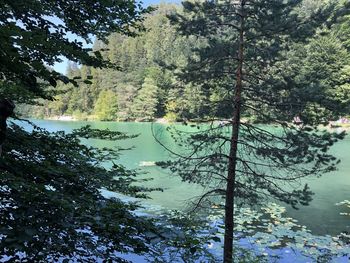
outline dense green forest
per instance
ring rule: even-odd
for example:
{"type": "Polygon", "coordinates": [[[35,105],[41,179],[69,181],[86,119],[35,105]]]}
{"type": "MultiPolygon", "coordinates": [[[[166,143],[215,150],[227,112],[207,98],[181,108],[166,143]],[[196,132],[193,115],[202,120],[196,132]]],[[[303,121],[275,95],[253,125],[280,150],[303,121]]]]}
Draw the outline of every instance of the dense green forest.
{"type": "MultiPolygon", "coordinates": [[[[190,49],[193,44],[177,34],[174,27],[170,25],[167,15],[180,7],[165,4],[158,7],[156,11],[146,17],[145,24],[147,31],[134,38],[121,35],[117,33],[110,35],[106,44],[99,40],[95,41],[93,50],[102,50],[102,55],[119,67],[112,69],[100,69],[84,66],[80,67],[73,63],[68,64],[67,76],[77,79],[79,87],[61,84],[58,88],[62,94],[56,96],[54,101],[43,101],[44,107],[38,107],[32,108],[31,115],[38,117],[47,117],[61,115],[72,115],[78,118],[86,118],[89,114],[94,118],[102,120],[149,120],[162,117],[166,114],[174,118],[181,114],[181,108],[185,109],[190,105],[185,105],[180,101],[183,93],[187,103],[193,100],[197,104],[190,107],[186,113],[196,117],[201,111],[202,101],[198,104],[198,99],[203,97],[192,87],[182,87],[180,82],[176,81],[175,73],[161,66],[162,63],[181,65],[185,63],[190,53],[190,49]]],[[[29,112],[26,107],[23,112],[29,112]]]]}
{"type": "MultiPolygon", "coordinates": [[[[183,81],[179,76],[185,69],[188,62],[199,58],[194,49],[207,46],[208,52],[224,52],[227,47],[223,46],[217,51],[210,50],[208,39],[204,37],[182,36],[176,30],[176,26],[170,23],[169,17],[177,11],[181,12],[181,7],[169,4],[162,4],[151,14],[147,14],[144,23],[148,31],[140,33],[138,37],[128,37],[117,33],[111,34],[108,38],[108,44],[96,39],[93,49],[101,51],[103,57],[110,60],[117,67],[106,69],[102,69],[86,66],[79,66],[75,63],[69,63],[67,70],[67,76],[76,80],[79,86],[59,84],[53,101],[41,101],[42,106],[34,106],[22,105],[19,111],[26,116],[41,118],[47,118],[68,115],[78,119],[117,120],[121,121],[130,120],[146,121],[165,117],[168,121],[219,118],[229,118],[231,110],[227,91],[219,85],[213,87],[208,76],[208,82],[204,80],[200,83],[193,84],[183,81]]],[[[295,109],[292,114],[307,116],[312,119],[314,115],[322,116],[325,121],[336,118],[330,114],[330,109],[318,101],[323,98],[310,97],[315,95],[315,90],[308,92],[310,79],[317,79],[323,82],[326,89],[322,93],[328,93],[328,97],[334,97],[339,102],[338,107],[349,107],[349,84],[344,82],[350,76],[349,42],[350,36],[349,17],[345,16],[320,27],[314,36],[309,39],[306,44],[289,44],[283,63],[286,67],[287,71],[281,74],[281,78],[291,78],[300,88],[300,96],[305,96],[303,87],[310,98],[309,105],[302,109],[295,109]]],[[[323,1],[305,1],[299,11],[301,16],[307,17],[312,11],[323,5],[323,1]]],[[[244,117],[254,121],[257,117],[254,111],[247,109],[243,113],[244,117]]],[[[289,121],[294,117],[291,115],[289,121]]]]}

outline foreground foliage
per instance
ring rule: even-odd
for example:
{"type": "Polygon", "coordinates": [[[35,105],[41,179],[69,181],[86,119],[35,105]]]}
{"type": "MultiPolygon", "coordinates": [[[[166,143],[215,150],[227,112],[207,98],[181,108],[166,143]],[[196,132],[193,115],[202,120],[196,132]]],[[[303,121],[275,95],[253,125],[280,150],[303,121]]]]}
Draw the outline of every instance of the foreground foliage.
{"type": "Polygon", "coordinates": [[[53,92],[47,89],[47,84],[55,87],[58,81],[77,85],[76,80],[68,78],[48,67],[58,62],[62,62],[64,58],[83,64],[100,68],[107,65],[112,66],[108,60],[104,59],[99,51],[93,52],[91,48],[86,48],[84,44],[92,44],[92,35],[104,40],[112,31],[131,36],[135,34],[134,30],[142,28],[141,17],[147,10],[143,9],[141,4],[132,0],[122,1],[73,1],[69,0],[59,1],[48,0],[42,1],[35,0],[21,1],[12,1],[6,0],[0,2],[0,40],[1,44],[0,61],[0,95],[25,103],[35,103],[32,99],[36,97],[52,98],[53,92]],[[75,40],[69,39],[70,34],[75,40]]]}
{"type": "Polygon", "coordinates": [[[120,253],[142,253],[148,251],[145,238],[145,232],[153,231],[151,221],[135,215],[132,211],[137,207],[133,204],[127,204],[115,198],[105,198],[101,192],[103,189],[143,198],[142,187],[130,186],[135,180],[135,172],[126,170],[123,166],[115,164],[109,171],[102,167],[103,163],[109,160],[116,160],[118,153],[116,149],[97,149],[85,146],[80,143],[78,136],[86,138],[100,138],[114,140],[127,138],[125,134],[117,132],[95,130],[85,127],[70,134],[59,132],[51,134],[35,125],[29,132],[15,124],[11,124],[8,133],[8,140],[3,149],[3,155],[0,161],[1,170],[0,175],[0,198],[1,202],[0,217],[0,254],[8,256],[10,261],[15,261],[24,256],[23,261],[47,262],[65,258],[94,262],[94,258],[102,258],[119,262],[120,253]]]}
{"type": "MultiPolygon", "coordinates": [[[[94,149],[80,144],[79,137],[88,138],[126,139],[125,135],[117,132],[99,131],[86,128],[68,135],[61,132],[51,134],[35,126],[29,132],[14,123],[6,130],[7,113],[2,104],[0,113],[1,121],[1,143],[5,142],[0,160],[0,249],[1,261],[46,262],[73,259],[93,262],[99,257],[114,261],[123,261],[120,257],[120,253],[127,252],[141,253],[147,251],[143,234],[150,225],[149,221],[137,216],[132,212],[136,206],[132,204],[126,204],[117,199],[107,199],[101,193],[102,189],[138,196],[145,196],[139,193],[144,188],[132,186],[135,174],[116,164],[109,171],[102,167],[103,162],[116,159],[118,153],[114,150],[94,149]]],[[[73,1],[69,0],[59,1],[47,0],[9,1],[0,1],[0,100],[10,105],[22,103],[38,105],[38,98],[52,100],[58,91],[54,89],[60,82],[77,86],[78,82],[89,83],[90,75],[80,80],[60,74],[49,67],[66,59],[82,64],[99,68],[107,66],[118,67],[102,57],[101,52],[85,46],[92,43],[92,37],[104,40],[113,32],[135,37],[135,31],[142,31],[142,15],[148,12],[141,4],[132,0],[120,1],[73,1]]]]}

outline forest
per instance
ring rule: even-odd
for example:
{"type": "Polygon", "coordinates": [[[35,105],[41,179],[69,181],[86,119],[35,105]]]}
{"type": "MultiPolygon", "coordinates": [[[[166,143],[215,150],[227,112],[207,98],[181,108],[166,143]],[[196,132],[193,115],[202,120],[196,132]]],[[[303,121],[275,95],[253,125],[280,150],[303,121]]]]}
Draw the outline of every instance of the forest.
{"type": "MultiPolygon", "coordinates": [[[[207,44],[208,39],[183,36],[176,31],[176,25],[171,23],[170,16],[181,9],[178,5],[170,4],[161,4],[156,10],[145,16],[144,24],[147,30],[134,37],[129,37],[114,33],[108,36],[108,43],[95,39],[93,50],[100,51],[103,57],[118,67],[107,69],[100,69],[82,65],[72,62],[68,64],[67,76],[76,80],[78,87],[71,84],[65,85],[61,81],[55,89],[56,95],[53,101],[42,101],[43,106],[35,107],[25,105],[19,108],[27,117],[46,118],[65,115],[72,116],[77,119],[91,119],[107,121],[149,121],[159,118],[164,118],[169,121],[196,120],[215,118],[229,119],[231,110],[224,100],[227,91],[221,87],[214,87],[204,82],[195,84],[184,81],[179,77],[180,72],[187,70],[186,65],[196,56],[193,50],[207,44]]],[[[342,80],[346,80],[349,76],[350,63],[349,56],[349,19],[346,15],[332,23],[318,27],[316,33],[309,38],[307,45],[295,43],[291,44],[283,62],[288,68],[287,77],[294,78],[297,86],[305,86],[314,79],[324,82],[323,92],[329,97],[336,99],[339,107],[349,107],[347,84],[343,85],[342,80]]],[[[336,116],[331,116],[328,107],[318,102],[316,98],[310,98],[309,105],[302,110],[298,109],[295,113],[310,118],[314,115],[322,116],[325,121],[333,120],[336,116]]],[[[306,18],[318,7],[322,5],[323,1],[304,1],[303,5],[298,12],[306,18]]],[[[246,110],[243,117],[254,122],[258,116],[251,110],[246,110]]],[[[315,91],[305,91],[311,97],[315,91]]]]}
{"type": "Polygon", "coordinates": [[[16,1],[5,0],[0,2],[0,262],[225,262],[348,262],[350,258],[349,213],[350,203],[348,199],[350,101],[350,2],[346,0],[193,0],[169,3],[108,0],[38,0],[16,1]],[[66,74],[57,71],[57,64],[68,60],[66,74]]]}

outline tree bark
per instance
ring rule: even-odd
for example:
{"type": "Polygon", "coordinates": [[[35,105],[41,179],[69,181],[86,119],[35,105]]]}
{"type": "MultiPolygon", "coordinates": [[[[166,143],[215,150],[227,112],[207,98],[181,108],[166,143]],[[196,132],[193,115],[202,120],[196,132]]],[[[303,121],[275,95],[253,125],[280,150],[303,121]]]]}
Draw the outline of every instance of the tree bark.
{"type": "Polygon", "coordinates": [[[2,146],[6,138],[7,125],[6,122],[8,117],[13,114],[13,113],[15,106],[13,102],[11,100],[7,99],[0,99],[0,157],[2,153],[2,146]]]}
{"type": "Polygon", "coordinates": [[[243,11],[245,3],[245,0],[240,0],[240,16],[239,41],[238,60],[238,64],[236,72],[236,83],[234,95],[233,100],[234,105],[232,117],[232,130],[230,146],[229,160],[227,178],[225,205],[225,225],[224,248],[224,263],[233,263],[233,246],[234,224],[234,208],[235,186],[237,156],[240,121],[241,104],[242,82],[244,50],[244,16],[243,11]]]}

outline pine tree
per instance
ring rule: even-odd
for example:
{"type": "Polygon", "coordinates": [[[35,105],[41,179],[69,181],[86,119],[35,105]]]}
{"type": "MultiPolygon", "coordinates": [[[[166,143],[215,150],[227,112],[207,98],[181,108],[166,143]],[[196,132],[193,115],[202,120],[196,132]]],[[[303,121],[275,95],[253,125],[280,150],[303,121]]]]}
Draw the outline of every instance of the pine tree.
{"type": "Polygon", "coordinates": [[[149,78],[145,78],[144,83],[138,93],[133,103],[133,109],[132,111],[135,118],[142,119],[151,120],[155,118],[156,116],[157,107],[158,103],[158,88],[155,84],[153,79],[149,78]]]}
{"type": "MultiPolygon", "coordinates": [[[[191,134],[179,132],[178,140],[192,149],[189,154],[176,154],[179,160],[162,164],[166,167],[170,165],[184,180],[200,183],[208,188],[208,192],[199,199],[198,206],[206,200],[213,203],[212,197],[218,195],[223,197],[225,201],[224,207],[225,213],[224,262],[232,262],[233,255],[234,203],[258,203],[265,196],[271,196],[294,207],[310,203],[312,193],[306,184],[301,190],[295,182],[302,177],[319,175],[335,169],[336,159],[327,153],[330,146],[344,136],[317,131],[316,126],[318,122],[312,121],[307,110],[309,96],[305,96],[295,87],[297,76],[300,72],[295,68],[291,74],[284,73],[285,66],[279,62],[287,60],[286,53],[295,43],[306,44],[308,38],[314,34],[317,27],[328,18],[333,5],[322,6],[306,16],[299,13],[302,1],[258,0],[239,0],[235,1],[192,1],[183,3],[184,12],[171,17],[182,33],[198,39],[198,45],[193,48],[193,54],[187,65],[179,75],[182,80],[197,85],[205,84],[206,89],[219,90],[216,101],[212,100],[222,112],[211,116],[214,120],[218,116],[230,116],[228,120],[206,126],[191,134]],[[280,125],[274,129],[269,126],[254,125],[243,121],[241,116],[253,114],[259,122],[280,125]],[[294,116],[300,116],[304,121],[302,126],[291,125],[294,116]]],[[[313,88],[321,83],[311,81],[304,83],[311,95],[321,91],[313,88]]],[[[330,97],[323,92],[323,97],[330,97]]],[[[331,99],[329,103],[336,104],[331,99]]]]}

